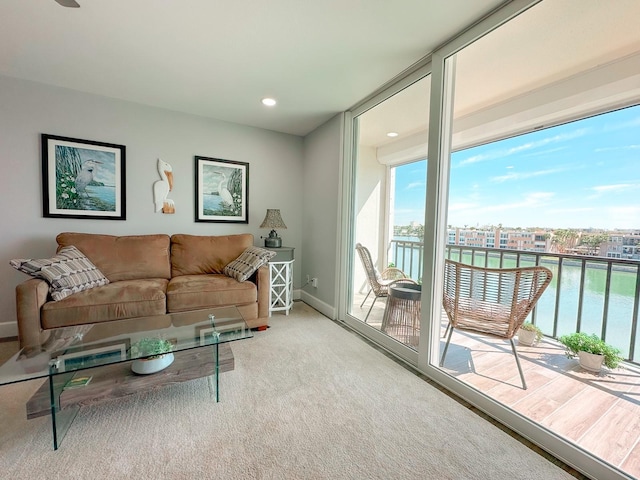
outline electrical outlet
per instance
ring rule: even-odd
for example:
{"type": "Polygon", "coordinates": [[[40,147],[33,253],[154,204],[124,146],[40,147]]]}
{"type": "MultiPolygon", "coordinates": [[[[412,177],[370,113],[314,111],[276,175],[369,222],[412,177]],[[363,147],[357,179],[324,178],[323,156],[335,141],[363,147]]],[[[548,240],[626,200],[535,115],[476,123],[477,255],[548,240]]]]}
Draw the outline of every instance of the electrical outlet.
{"type": "Polygon", "coordinates": [[[306,275],[306,284],[309,284],[311,280],[310,279],[310,275],[306,275]]]}
{"type": "Polygon", "coordinates": [[[317,288],[318,286],[318,280],[317,278],[313,278],[312,277],[311,282],[312,287],[317,288]]]}

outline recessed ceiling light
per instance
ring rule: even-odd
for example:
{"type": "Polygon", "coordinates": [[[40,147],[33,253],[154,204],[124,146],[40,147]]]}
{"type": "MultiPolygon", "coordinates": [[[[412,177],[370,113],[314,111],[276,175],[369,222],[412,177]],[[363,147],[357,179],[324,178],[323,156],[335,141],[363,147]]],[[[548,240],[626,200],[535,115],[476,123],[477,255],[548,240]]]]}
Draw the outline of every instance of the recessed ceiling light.
{"type": "Polygon", "coordinates": [[[275,106],[277,102],[276,101],[275,99],[271,98],[264,98],[261,100],[263,105],[268,106],[275,106]]]}
{"type": "Polygon", "coordinates": [[[389,137],[397,137],[399,134],[396,132],[388,132],[386,135],[389,137]]]}

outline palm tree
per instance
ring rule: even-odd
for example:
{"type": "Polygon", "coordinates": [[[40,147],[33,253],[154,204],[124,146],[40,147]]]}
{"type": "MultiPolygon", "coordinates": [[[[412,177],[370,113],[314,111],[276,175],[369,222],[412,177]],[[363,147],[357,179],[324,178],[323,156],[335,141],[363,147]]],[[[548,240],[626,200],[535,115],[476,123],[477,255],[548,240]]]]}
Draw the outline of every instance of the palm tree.
{"type": "Polygon", "coordinates": [[[552,250],[556,249],[555,250],[559,253],[565,253],[576,246],[577,240],[579,238],[579,234],[576,230],[570,229],[560,229],[556,230],[552,233],[552,250]]]}
{"type": "Polygon", "coordinates": [[[608,234],[593,234],[591,235],[586,235],[581,238],[580,244],[587,247],[587,253],[590,255],[595,255],[599,252],[600,245],[608,240],[608,234]]]}

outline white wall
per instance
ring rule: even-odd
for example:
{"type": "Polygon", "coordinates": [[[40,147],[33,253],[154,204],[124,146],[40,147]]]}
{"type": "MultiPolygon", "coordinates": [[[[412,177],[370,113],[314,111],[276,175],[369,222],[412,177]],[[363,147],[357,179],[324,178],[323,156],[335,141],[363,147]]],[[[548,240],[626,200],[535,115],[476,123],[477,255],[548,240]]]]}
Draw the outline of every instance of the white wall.
{"type": "MultiPolygon", "coordinates": [[[[386,185],[386,167],[378,162],[375,148],[360,145],[358,149],[356,167],[356,217],[355,242],[360,243],[369,249],[374,263],[381,272],[386,266],[383,261],[386,254],[386,246],[383,241],[382,233],[386,224],[385,199],[388,195],[386,185]]],[[[357,254],[354,259],[353,287],[355,292],[366,293],[369,288],[365,270],[357,254]]]]}
{"type": "Polygon", "coordinates": [[[294,270],[301,274],[302,283],[306,282],[306,275],[318,278],[318,287],[304,286],[301,292],[301,297],[304,301],[331,318],[336,318],[336,290],[337,280],[338,242],[340,179],[342,148],[343,114],[339,114],[304,138],[304,146],[302,245],[302,255],[295,254],[297,258],[294,270]]]}
{"type": "MultiPolygon", "coordinates": [[[[286,244],[302,251],[303,138],[161,109],[0,76],[0,198],[2,225],[0,233],[0,336],[15,336],[15,286],[28,278],[8,265],[11,258],[43,258],[56,253],[55,235],[63,231],[91,232],[120,235],[155,233],[185,233],[203,235],[253,233],[256,245],[263,245],[260,236],[269,232],[259,229],[267,208],[279,208],[288,229],[282,232],[286,244]],[[126,145],[126,185],[127,221],[42,218],[40,133],[126,145]],[[194,223],[194,159],[195,155],[249,162],[249,224],[194,223]],[[166,215],[153,211],[152,183],[159,179],[156,168],[158,156],[173,166],[175,184],[170,196],[176,203],[176,215],[166,215]]],[[[334,218],[338,187],[334,182],[329,207],[334,218]]],[[[294,287],[300,287],[301,269],[294,269],[294,287]]]]}

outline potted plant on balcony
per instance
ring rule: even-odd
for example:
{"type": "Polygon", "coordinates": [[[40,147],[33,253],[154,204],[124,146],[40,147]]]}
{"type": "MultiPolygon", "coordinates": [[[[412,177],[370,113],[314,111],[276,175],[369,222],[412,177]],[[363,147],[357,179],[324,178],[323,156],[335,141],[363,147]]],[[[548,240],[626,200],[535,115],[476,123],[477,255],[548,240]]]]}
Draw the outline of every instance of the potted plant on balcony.
{"type": "Polygon", "coordinates": [[[620,350],[608,344],[603,340],[594,334],[591,335],[581,332],[563,336],[558,339],[566,348],[566,354],[568,358],[573,358],[578,357],[581,367],[590,371],[599,372],[603,365],[611,369],[617,368],[623,359],[620,355],[620,350]]]}
{"type": "Polygon", "coordinates": [[[529,346],[533,346],[539,342],[542,339],[543,333],[537,326],[529,322],[524,322],[521,326],[518,331],[518,343],[529,346]]]}
{"type": "Polygon", "coordinates": [[[131,367],[133,372],[140,374],[149,374],[158,372],[169,366],[174,360],[173,345],[170,341],[158,338],[144,338],[132,344],[131,351],[131,358],[135,359],[132,363],[131,367]]]}

